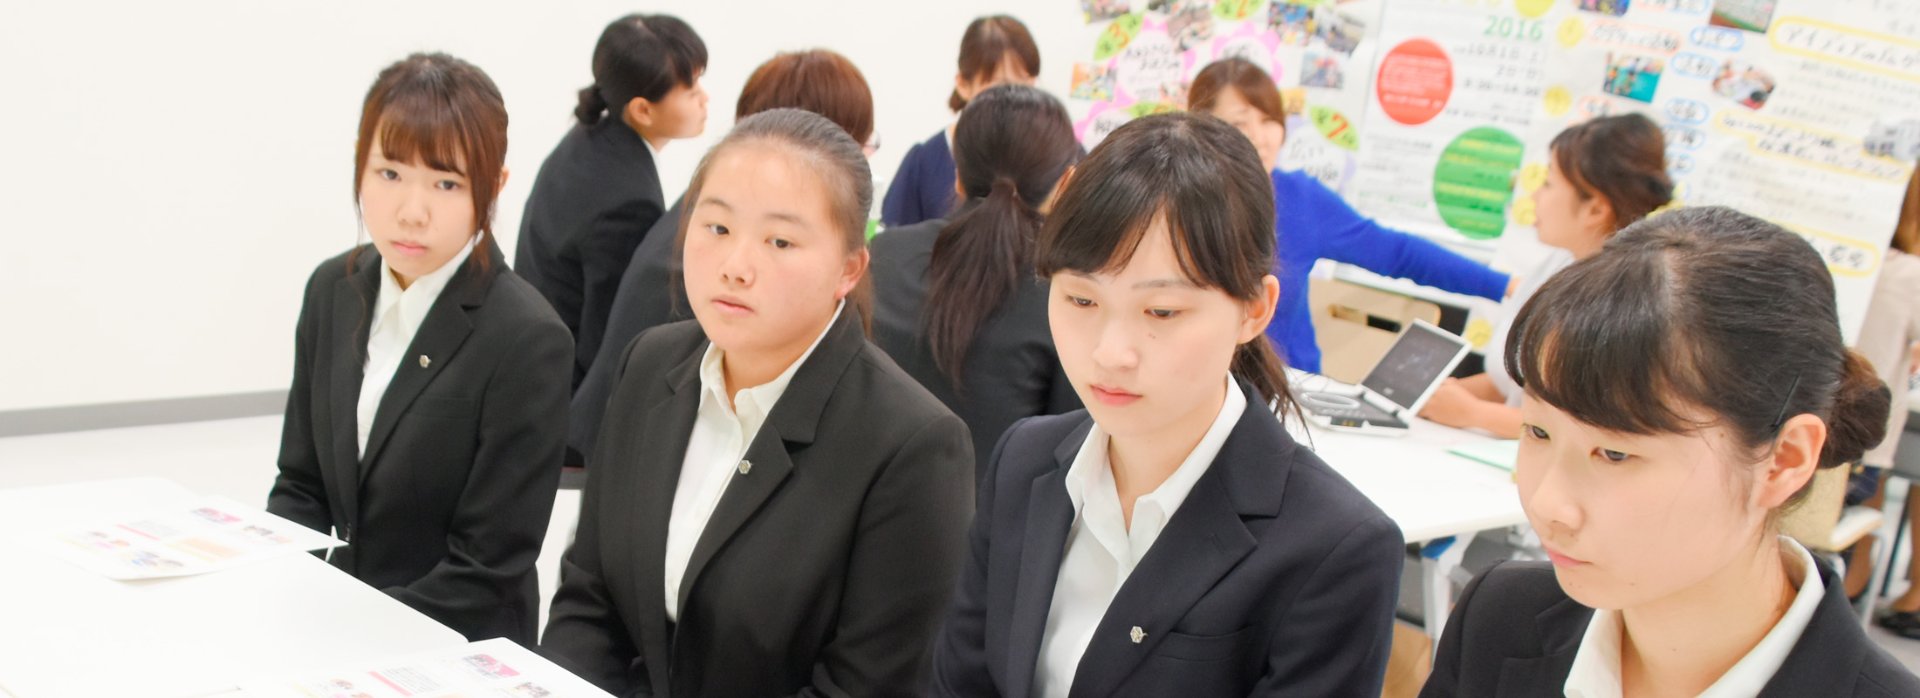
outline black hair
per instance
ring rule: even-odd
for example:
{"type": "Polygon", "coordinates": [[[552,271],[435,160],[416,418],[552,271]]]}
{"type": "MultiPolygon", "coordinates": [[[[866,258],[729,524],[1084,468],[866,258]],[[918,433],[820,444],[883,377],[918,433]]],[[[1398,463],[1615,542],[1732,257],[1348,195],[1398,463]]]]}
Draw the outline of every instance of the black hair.
{"type": "Polygon", "coordinates": [[[662,14],[630,14],[611,23],[604,29],[595,47],[592,63],[594,84],[580,90],[575,115],[583,124],[595,124],[609,111],[617,114],[636,97],[657,102],[677,87],[691,86],[707,65],[708,56],[705,44],[689,25],[676,17],[662,14]]]}

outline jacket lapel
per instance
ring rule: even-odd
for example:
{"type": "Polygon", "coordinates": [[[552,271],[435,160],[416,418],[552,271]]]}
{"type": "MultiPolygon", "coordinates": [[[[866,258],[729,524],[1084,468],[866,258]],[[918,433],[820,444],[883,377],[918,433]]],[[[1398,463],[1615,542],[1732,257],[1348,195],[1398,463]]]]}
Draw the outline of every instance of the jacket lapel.
{"type": "Polygon", "coordinates": [[[1496,690],[1496,696],[1525,697],[1562,694],[1572,664],[1595,611],[1567,598],[1534,616],[1534,631],[1541,633],[1541,656],[1526,658],[1507,658],[1502,664],[1496,690]]]}
{"type": "MultiPolygon", "coordinates": [[[[473,268],[463,262],[431,308],[403,357],[377,408],[365,451],[360,461],[360,476],[365,478],[391,436],[397,422],[428,384],[450,364],[455,354],[472,331],[469,310],[482,306],[493,274],[476,275],[473,268]],[[418,357],[426,357],[424,365],[418,357]]],[[[489,243],[486,250],[475,250],[476,254],[489,254],[493,269],[504,267],[504,261],[498,249],[489,243]]],[[[361,344],[364,356],[365,340],[361,344]]]]}
{"type": "MultiPolygon", "coordinates": [[[[679,597],[683,607],[695,592],[701,572],[740,529],[769,500],[795,467],[791,454],[814,443],[818,421],[841,376],[866,342],[857,311],[847,307],[806,362],[800,366],[747,450],[744,459],[752,464],[748,472],[737,473],[727,486],[694,547],[683,579],[679,597]]],[[[816,462],[815,467],[825,467],[830,464],[816,462]]]]}
{"type": "MultiPolygon", "coordinates": [[[[360,480],[357,407],[364,374],[371,307],[378,289],[379,256],[369,244],[360,250],[347,276],[336,282],[333,291],[329,354],[332,358],[328,379],[330,433],[322,437],[330,439],[333,475],[329,480],[336,488],[329,493],[339,504],[340,525],[352,526],[358,520],[357,501],[360,480]]],[[[350,543],[351,532],[342,531],[340,535],[350,543]]]]}
{"type": "Polygon", "coordinates": [[[1763,697],[1778,696],[1848,695],[1855,692],[1853,688],[1861,674],[1866,654],[1874,649],[1864,646],[1858,619],[1844,592],[1844,582],[1816,556],[1815,567],[1827,590],[1809,623],[1779,669],[1758,695],[1763,697]]]}
{"type": "Polygon", "coordinates": [[[1270,411],[1260,408],[1264,402],[1249,394],[1246,409],[1214,459],[1109,605],[1079,663],[1071,692],[1072,696],[1101,696],[1115,694],[1128,675],[1150,654],[1177,622],[1256,546],[1256,540],[1242,519],[1277,516],[1291,461],[1284,456],[1293,447],[1270,411]],[[1236,502],[1233,492],[1259,493],[1236,502]],[[1132,630],[1137,627],[1144,633],[1136,642],[1132,630]]]}
{"type": "MultiPolygon", "coordinates": [[[[666,696],[670,640],[664,606],[664,573],[665,547],[673,500],[701,398],[698,367],[706,345],[701,342],[693,353],[664,375],[668,396],[648,409],[643,424],[603,426],[602,441],[609,440],[606,432],[632,428],[640,432],[638,444],[617,456],[639,465],[636,484],[627,495],[634,499],[627,512],[634,549],[639,605],[641,651],[649,666],[661,669],[649,672],[655,693],[666,696]]],[[[610,441],[634,444],[633,437],[614,437],[610,441]]],[[[602,467],[621,467],[610,463],[602,467]]]]}
{"type": "Polygon", "coordinates": [[[1075,513],[1064,483],[1065,476],[1093,425],[1090,417],[1072,432],[1055,448],[1056,467],[1032,480],[1028,501],[1028,509],[1009,629],[1006,691],[1009,698],[1024,698],[1029,695],[1055,587],[1075,513]]]}

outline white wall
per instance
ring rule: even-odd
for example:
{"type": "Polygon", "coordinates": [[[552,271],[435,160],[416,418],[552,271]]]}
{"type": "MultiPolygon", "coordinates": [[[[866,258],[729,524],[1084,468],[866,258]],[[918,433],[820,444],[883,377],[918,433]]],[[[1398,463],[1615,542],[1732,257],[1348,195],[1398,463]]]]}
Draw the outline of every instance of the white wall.
{"type": "Polygon", "coordinates": [[[91,3],[8,2],[0,9],[0,277],[0,411],[283,389],[289,381],[293,332],[304,282],[316,263],[355,244],[356,225],[351,202],[352,152],[360,99],[379,68],[413,50],[443,50],[478,64],[500,84],[510,110],[510,184],[500,199],[496,229],[504,249],[513,250],[523,201],[542,160],[570,123],[575,91],[590,82],[591,47],[606,21],[635,10],[677,14],[703,34],[712,56],[706,83],[714,98],[706,137],[667,148],[661,168],[670,198],[682,189],[702,151],[729,127],[738,90],[753,67],[780,50],[825,47],[845,53],[864,71],[874,91],[882,148],[873,163],[883,186],[908,146],[942,128],[960,34],[973,16],[1005,11],[1026,20],[1043,47],[1042,86],[1064,95],[1073,61],[1091,45],[1075,0],[916,2],[878,0],[715,2],[667,0],[645,4],[340,0],[327,3],[105,0],[91,3]]]}

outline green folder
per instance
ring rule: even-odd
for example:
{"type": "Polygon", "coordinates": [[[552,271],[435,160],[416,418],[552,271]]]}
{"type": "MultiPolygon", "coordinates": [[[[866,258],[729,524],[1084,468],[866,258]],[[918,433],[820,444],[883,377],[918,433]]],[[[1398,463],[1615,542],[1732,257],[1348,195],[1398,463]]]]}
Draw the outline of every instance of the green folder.
{"type": "Polygon", "coordinates": [[[1487,465],[1511,472],[1515,469],[1518,446],[1518,440],[1485,440],[1461,445],[1449,449],[1450,453],[1487,465]]]}

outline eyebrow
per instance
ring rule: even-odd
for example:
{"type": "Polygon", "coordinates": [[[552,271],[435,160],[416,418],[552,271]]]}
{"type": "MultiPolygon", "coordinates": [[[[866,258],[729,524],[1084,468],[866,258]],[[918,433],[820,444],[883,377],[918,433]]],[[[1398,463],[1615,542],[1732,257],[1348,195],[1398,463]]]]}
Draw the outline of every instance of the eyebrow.
{"type": "MultiPolygon", "coordinates": [[[[1137,282],[1131,287],[1135,290],[1170,288],[1189,290],[1201,290],[1201,287],[1188,280],[1173,278],[1163,278],[1137,282]]],[[[1100,283],[1099,279],[1092,273],[1078,270],[1066,270],[1066,274],[1092,282],[1100,283]]]]}
{"type": "MultiPolygon", "coordinates": [[[[806,224],[799,215],[787,212],[775,211],[769,213],[764,217],[777,221],[785,222],[795,226],[805,228],[806,224]]],[[[734,207],[723,200],[715,197],[708,196],[702,198],[699,202],[699,206],[713,205],[731,212],[735,211],[734,207]]]]}

